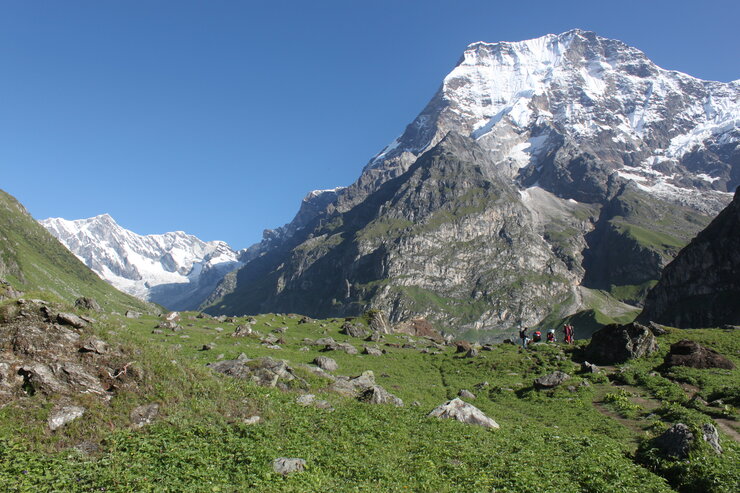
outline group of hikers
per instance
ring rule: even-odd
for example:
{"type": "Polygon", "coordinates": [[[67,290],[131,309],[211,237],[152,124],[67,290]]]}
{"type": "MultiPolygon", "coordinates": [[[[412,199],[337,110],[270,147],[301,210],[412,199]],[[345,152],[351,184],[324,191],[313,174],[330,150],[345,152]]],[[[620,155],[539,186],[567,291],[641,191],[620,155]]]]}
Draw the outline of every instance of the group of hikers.
{"type": "MultiPolygon", "coordinates": [[[[521,327],[519,333],[521,341],[522,347],[526,349],[529,342],[542,342],[542,334],[540,330],[534,329],[531,339],[529,336],[527,327],[521,327]]],[[[564,342],[567,344],[572,344],[574,340],[574,330],[572,325],[568,324],[564,324],[563,328],[564,336],[564,342]]],[[[555,343],[556,341],[555,329],[548,329],[546,336],[546,343],[555,343]]]]}

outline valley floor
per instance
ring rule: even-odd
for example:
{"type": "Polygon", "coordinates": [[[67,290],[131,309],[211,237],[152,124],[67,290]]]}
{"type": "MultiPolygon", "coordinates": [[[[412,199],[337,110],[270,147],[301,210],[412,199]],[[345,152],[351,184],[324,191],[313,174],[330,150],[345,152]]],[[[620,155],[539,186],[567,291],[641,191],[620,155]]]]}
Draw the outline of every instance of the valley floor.
{"type": "Polygon", "coordinates": [[[510,344],[495,345],[471,358],[426,339],[393,333],[374,343],[340,333],[345,319],[313,321],[294,315],[261,315],[251,325],[246,318],[221,321],[185,313],[179,323],[181,330],[164,329],[151,333],[161,318],[145,315],[135,320],[116,315],[98,315],[99,321],[89,331],[126,351],[141,380],[136,391],[120,392],[107,402],[87,395],[75,399],[87,409],[85,415],[53,433],[47,426],[47,417],[59,399],[38,393],[13,401],[0,409],[0,483],[5,491],[345,491],[648,492],[695,491],[730,492],[740,490],[737,397],[740,386],[740,370],[661,369],[662,359],[670,343],[688,337],[714,348],[740,364],[740,345],[734,332],[715,329],[670,332],[659,338],[661,350],[651,357],[589,374],[580,372],[580,345],[540,344],[525,350],[510,344]],[[694,455],[687,464],[655,459],[646,441],[678,421],[694,426],[709,422],[718,423],[723,455],[694,455]],[[262,357],[288,360],[296,377],[283,391],[217,373],[205,364],[236,359],[242,352],[252,361],[262,357]],[[371,369],[377,384],[403,400],[404,407],[365,403],[330,390],[332,381],[310,366],[317,356],[330,356],[339,366],[329,374],[355,377],[371,369]],[[464,389],[476,396],[463,398],[500,424],[498,431],[426,416],[433,408],[457,396],[464,389]],[[313,342],[326,337],[361,348],[375,345],[385,353],[379,356],[328,351],[313,342]],[[138,429],[131,423],[131,410],[154,402],[160,407],[154,422],[138,429]],[[566,372],[572,377],[553,390],[535,390],[532,380],[557,370],[566,372]],[[272,462],[280,457],[305,459],[306,470],[283,476],[273,471],[272,462]],[[331,408],[301,405],[296,399],[310,392],[331,408]],[[258,335],[231,337],[237,327],[249,325],[258,335]]]}

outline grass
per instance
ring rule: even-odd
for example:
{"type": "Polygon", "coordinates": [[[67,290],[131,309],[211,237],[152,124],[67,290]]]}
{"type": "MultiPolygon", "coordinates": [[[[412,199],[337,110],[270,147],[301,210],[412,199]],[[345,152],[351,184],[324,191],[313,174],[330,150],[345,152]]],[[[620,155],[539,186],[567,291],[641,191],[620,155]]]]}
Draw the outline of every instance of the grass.
{"type": "MultiPolygon", "coordinates": [[[[341,352],[324,353],[302,342],[304,338],[332,337],[361,347],[362,341],[339,333],[344,319],[331,319],[299,324],[297,315],[258,315],[254,328],[263,334],[285,326],[283,350],[268,349],[253,338],[234,338],[229,335],[245,318],[226,323],[183,313],[183,332],[150,333],[159,320],[149,315],[136,320],[107,314],[91,331],[129,353],[143,375],[138,391],[117,395],[108,404],[82,398],[87,414],[54,434],[48,431],[44,421],[53,403],[37,394],[0,409],[0,481],[7,491],[237,491],[248,489],[256,491],[595,491],[672,491],[659,468],[638,463],[631,452],[647,431],[637,432],[596,410],[597,387],[614,396],[615,406],[628,406],[629,398],[605,378],[579,376],[574,359],[578,348],[541,344],[528,351],[503,343],[473,359],[463,358],[449,346],[436,355],[419,352],[429,341],[411,338],[417,349],[383,346],[384,356],[352,355],[341,352]],[[261,387],[212,372],[205,365],[222,357],[231,359],[243,352],[251,358],[269,356],[288,360],[307,381],[309,391],[333,404],[334,413],[298,405],[295,400],[301,389],[286,392],[261,387]],[[405,401],[404,408],[369,405],[326,391],[327,381],[299,368],[321,354],[337,360],[340,375],[354,375],[372,369],[379,384],[405,401]],[[437,405],[456,396],[464,388],[478,396],[471,402],[502,425],[495,431],[425,416],[437,405]],[[133,430],[127,416],[135,406],[156,401],[162,410],[154,425],[133,430]],[[305,458],[308,470],[284,478],[272,472],[271,461],[280,456],[305,458]],[[565,385],[550,391],[533,390],[532,379],[558,369],[574,375],[565,385]],[[99,451],[88,456],[73,449],[83,441],[97,443],[99,451]],[[258,425],[244,425],[244,419],[255,414],[263,418],[258,425]],[[206,343],[215,343],[214,349],[201,351],[206,343]]],[[[650,395],[663,395],[667,403],[660,416],[667,420],[708,415],[690,407],[673,390],[668,375],[649,376],[662,362],[659,355],[635,362],[616,372],[650,395]]],[[[708,394],[737,383],[737,372],[721,375],[680,374],[706,386],[708,394]]],[[[722,351],[737,348],[729,332],[708,330],[689,333],[722,351]]],[[[736,479],[722,457],[718,466],[727,485],[736,479]]],[[[398,345],[410,343],[406,336],[390,335],[385,341],[398,345]]],[[[731,461],[737,457],[737,445],[724,440],[731,461]]],[[[666,341],[676,340],[685,333],[672,330],[666,341]]]]}

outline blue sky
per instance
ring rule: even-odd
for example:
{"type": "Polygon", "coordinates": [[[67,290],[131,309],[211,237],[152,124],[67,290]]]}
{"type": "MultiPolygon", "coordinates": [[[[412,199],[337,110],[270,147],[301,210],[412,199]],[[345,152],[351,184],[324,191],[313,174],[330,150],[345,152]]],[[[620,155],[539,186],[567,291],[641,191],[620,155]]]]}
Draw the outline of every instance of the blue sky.
{"type": "Polygon", "coordinates": [[[20,199],[34,217],[82,218],[108,212],[123,226],[143,235],[180,229],[206,240],[221,239],[240,249],[260,240],[263,229],[279,226],[291,220],[307,191],[351,184],[369,159],[400,133],[430,99],[469,43],[476,41],[522,40],[579,27],[637,46],[660,66],[705,79],[727,81],[740,78],[739,2],[735,1],[578,1],[518,2],[476,1],[270,1],[14,1],[0,0],[0,187],[20,199]]]}

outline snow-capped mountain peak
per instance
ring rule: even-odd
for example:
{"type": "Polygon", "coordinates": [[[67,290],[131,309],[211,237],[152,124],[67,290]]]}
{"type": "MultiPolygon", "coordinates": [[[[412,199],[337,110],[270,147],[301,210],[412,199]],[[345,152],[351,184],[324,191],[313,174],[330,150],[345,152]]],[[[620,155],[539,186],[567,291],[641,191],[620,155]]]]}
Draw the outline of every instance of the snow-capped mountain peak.
{"type": "Polygon", "coordinates": [[[80,259],[101,277],[120,289],[130,294],[159,303],[171,309],[197,308],[200,303],[226,274],[240,266],[239,254],[222,241],[205,242],[182,231],[142,236],[122,227],[107,213],[90,218],[75,220],[52,218],[39,221],[80,259]]]}

